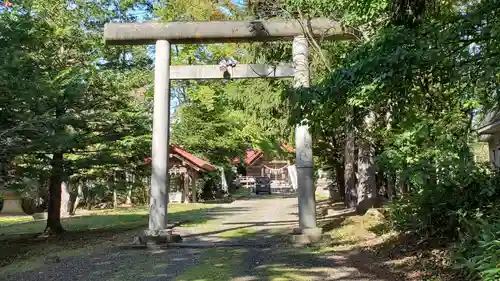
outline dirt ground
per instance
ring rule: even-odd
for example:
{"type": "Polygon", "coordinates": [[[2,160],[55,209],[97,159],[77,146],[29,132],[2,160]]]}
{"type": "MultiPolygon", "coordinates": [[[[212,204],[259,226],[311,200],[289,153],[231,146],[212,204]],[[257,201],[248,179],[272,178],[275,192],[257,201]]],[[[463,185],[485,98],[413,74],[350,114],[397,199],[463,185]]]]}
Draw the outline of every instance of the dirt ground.
{"type": "Polygon", "coordinates": [[[327,201],[318,202],[318,223],[331,238],[331,242],[318,246],[303,248],[293,247],[289,242],[292,229],[297,227],[297,198],[290,196],[259,196],[236,201],[230,204],[223,204],[206,212],[210,219],[202,223],[177,227],[175,231],[183,236],[185,245],[193,245],[193,247],[171,248],[155,251],[127,249],[118,246],[122,243],[131,240],[138,230],[98,233],[80,233],[53,240],[27,239],[26,247],[45,247],[51,251],[40,255],[37,251],[30,259],[24,254],[22,259],[14,259],[12,263],[0,269],[0,280],[48,280],[143,280],[214,281],[225,280],[248,281],[254,280],[291,281],[313,280],[380,281],[419,280],[426,281],[449,280],[450,273],[437,263],[437,259],[447,254],[443,249],[422,250],[410,239],[397,234],[384,231],[380,213],[373,211],[361,217],[327,201]]]}

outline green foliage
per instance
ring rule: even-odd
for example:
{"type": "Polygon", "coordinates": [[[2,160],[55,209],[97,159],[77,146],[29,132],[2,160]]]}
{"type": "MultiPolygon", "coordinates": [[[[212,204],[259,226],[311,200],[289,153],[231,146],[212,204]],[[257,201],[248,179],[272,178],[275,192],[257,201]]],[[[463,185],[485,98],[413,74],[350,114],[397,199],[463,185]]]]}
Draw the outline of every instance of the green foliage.
{"type": "MultiPolygon", "coordinates": [[[[202,81],[177,82],[173,84],[174,101],[179,103],[174,114],[174,119],[172,123],[172,142],[182,146],[190,152],[208,160],[214,164],[226,166],[230,165],[234,157],[243,155],[247,149],[251,147],[268,150],[273,150],[277,145],[271,145],[287,140],[291,133],[287,123],[288,104],[281,99],[281,91],[291,82],[287,81],[269,81],[262,79],[248,80],[202,81]]],[[[217,64],[223,59],[234,58],[240,63],[258,63],[258,58],[253,55],[256,44],[238,44],[180,45],[174,48],[173,64],[217,64]]],[[[198,1],[169,1],[165,7],[156,6],[156,13],[163,21],[180,20],[212,20],[221,16],[225,19],[240,19],[246,13],[228,2],[198,1]],[[224,14],[222,7],[230,10],[232,15],[224,14]]]]}
{"type": "Polygon", "coordinates": [[[394,230],[412,232],[424,239],[432,239],[444,244],[454,243],[455,257],[455,267],[468,271],[471,278],[478,276],[483,280],[491,281],[498,280],[500,260],[498,259],[500,252],[500,227],[497,211],[500,205],[500,174],[485,167],[471,166],[463,166],[456,169],[449,167],[444,174],[438,175],[437,182],[433,183],[429,182],[417,192],[412,193],[406,197],[396,200],[387,206],[387,222],[394,230]]]}
{"type": "Polygon", "coordinates": [[[198,187],[198,191],[202,199],[207,200],[212,200],[224,197],[226,194],[222,188],[221,183],[221,173],[217,172],[213,172],[204,174],[203,178],[198,187]]]}
{"type": "MultiPolygon", "coordinates": [[[[395,200],[389,208],[389,222],[395,229],[416,232],[426,238],[438,238],[448,242],[456,241],[460,235],[478,233],[465,228],[461,213],[484,213],[498,205],[498,176],[472,162],[471,143],[476,142],[472,122],[483,111],[498,107],[499,40],[498,0],[472,2],[448,1],[359,1],[354,4],[341,1],[331,5],[336,7],[334,12],[320,1],[285,1],[293,17],[328,15],[343,20],[361,31],[362,37],[356,42],[348,44],[318,42],[322,52],[315,49],[312,59],[316,84],[312,89],[297,91],[287,98],[291,99],[291,124],[307,118],[315,143],[314,153],[321,162],[337,168],[337,179],[342,183],[346,132],[354,132],[357,148],[367,143],[375,150],[378,170],[376,176],[386,181],[379,191],[387,191],[390,182],[395,187],[390,198],[395,200]],[[370,128],[364,121],[372,114],[376,117],[370,128]]],[[[489,253],[482,257],[490,264],[489,253]]],[[[477,242],[479,236],[474,236],[473,241],[477,242]]]]}
{"type": "MultiPolygon", "coordinates": [[[[396,229],[402,231],[414,231],[421,236],[439,238],[445,241],[451,241],[464,231],[462,217],[467,217],[472,214],[488,211],[499,204],[500,192],[498,185],[500,175],[491,176],[494,172],[485,167],[473,166],[458,166],[454,168],[450,166],[445,173],[439,175],[432,181],[427,181],[424,187],[415,192],[392,203],[388,207],[388,213],[389,223],[396,229]]],[[[412,182],[423,180],[414,176],[412,182]]],[[[427,170],[422,173],[430,173],[433,171],[427,170]]]]}
{"type": "MultiPolygon", "coordinates": [[[[195,101],[191,104],[182,106],[177,113],[179,118],[173,125],[173,132],[172,139],[173,143],[182,144],[190,151],[199,153],[210,159],[214,163],[228,163],[231,158],[239,154],[240,151],[244,149],[244,145],[247,141],[241,131],[245,125],[242,116],[223,107],[218,104],[216,108],[212,108],[217,101],[203,104],[203,101],[195,101]]],[[[214,92],[209,90],[210,94],[214,92]]]]}
{"type": "MultiPolygon", "coordinates": [[[[0,116],[4,122],[0,126],[0,175],[8,187],[22,190],[30,196],[36,197],[41,196],[45,202],[49,178],[57,185],[62,181],[68,182],[76,194],[76,186],[88,185],[93,187],[86,190],[86,195],[95,194],[105,198],[109,193],[108,188],[118,186],[115,180],[109,180],[119,171],[139,175],[137,167],[150,152],[150,108],[144,95],[150,83],[151,60],[144,47],[105,47],[102,38],[103,24],[111,20],[130,21],[137,20],[130,11],[137,9],[152,9],[135,1],[120,1],[119,5],[108,1],[72,1],[70,6],[67,1],[55,0],[39,1],[21,1],[13,5],[11,9],[0,8],[0,38],[4,51],[0,56],[1,81],[0,116]],[[56,153],[64,155],[62,164],[50,160],[56,153]]],[[[87,196],[86,201],[97,201],[87,196]]]]}
{"type": "Polygon", "coordinates": [[[459,268],[466,269],[473,275],[479,275],[483,281],[494,281],[500,279],[500,221],[497,216],[486,218],[477,216],[463,222],[469,227],[475,230],[462,235],[459,243],[455,246],[457,255],[457,261],[459,268]]]}

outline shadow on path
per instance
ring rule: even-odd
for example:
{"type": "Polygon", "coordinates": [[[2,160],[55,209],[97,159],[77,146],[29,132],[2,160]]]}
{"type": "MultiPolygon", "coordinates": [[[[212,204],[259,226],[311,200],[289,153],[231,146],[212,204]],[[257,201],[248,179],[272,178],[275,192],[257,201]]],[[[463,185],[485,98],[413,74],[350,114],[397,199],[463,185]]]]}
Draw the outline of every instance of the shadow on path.
{"type": "MultiPolygon", "coordinates": [[[[40,233],[33,233],[17,235],[0,235],[0,266],[2,267],[14,262],[24,260],[38,255],[42,257],[56,253],[60,251],[66,251],[77,250],[94,246],[99,247],[100,244],[106,243],[105,247],[107,247],[127,241],[132,241],[135,232],[142,230],[147,228],[148,219],[148,215],[142,214],[119,213],[111,215],[100,215],[101,219],[116,222],[112,227],[92,229],[90,225],[87,230],[79,231],[68,231],[61,236],[53,237],[40,237],[40,233]]],[[[168,214],[169,227],[175,226],[188,222],[191,224],[202,224],[222,218],[240,213],[244,214],[248,212],[248,207],[229,206],[200,209],[196,209],[168,214]]],[[[80,219],[84,217],[77,217],[76,219],[80,219]]]]}
{"type": "MultiPolygon", "coordinates": [[[[338,252],[324,251],[314,248],[294,248],[289,242],[291,230],[298,223],[289,214],[295,200],[273,201],[260,200],[205,210],[203,220],[220,222],[217,230],[204,231],[191,226],[192,233],[184,234],[186,247],[189,243],[202,245],[207,242],[206,238],[210,236],[218,237],[216,241],[209,243],[206,247],[168,248],[155,251],[134,249],[126,250],[115,247],[81,255],[66,257],[56,260],[46,260],[37,267],[29,271],[15,274],[0,280],[11,281],[63,281],[67,280],[78,281],[139,281],[143,280],[152,281],[160,280],[167,281],[262,281],[269,280],[292,281],[319,280],[331,281],[335,280],[354,281],[397,281],[405,279],[390,270],[373,270],[383,268],[381,262],[371,260],[361,251],[338,252]]],[[[338,228],[349,214],[342,214],[320,218],[325,231],[338,228]]],[[[180,227],[179,231],[187,231],[191,228],[180,227]]],[[[339,242],[334,241],[331,245],[339,242]]]]}

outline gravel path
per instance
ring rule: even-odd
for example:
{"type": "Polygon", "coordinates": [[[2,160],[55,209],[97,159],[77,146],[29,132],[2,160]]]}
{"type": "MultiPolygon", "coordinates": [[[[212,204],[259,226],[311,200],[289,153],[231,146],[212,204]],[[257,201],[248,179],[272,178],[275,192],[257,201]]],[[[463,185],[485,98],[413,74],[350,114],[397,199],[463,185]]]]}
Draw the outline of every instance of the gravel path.
{"type": "MultiPolygon", "coordinates": [[[[219,211],[223,215],[215,216],[217,219],[205,225],[193,227],[182,227],[177,230],[182,233],[186,242],[193,241],[205,241],[216,242],[229,240],[225,236],[238,233],[268,231],[270,232],[277,231],[287,228],[291,229],[298,225],[297,216],[297,198],[288,196],[268,199],[266,196],[257,196],[247,200],[240,200],[236,201],[231,204],[223,205],[219,211]]],[[[250,239],[245,236],[245,240],[250,239]]]]}
{"type": "Polygon", "coordinates": [[[204,242],[252,241],[256,244],[263,244],[268,246],[260,247],[181,248],[171,248],[154,252],[145,250],[126,250],[113,247],[99,250],[89,254],[63,258],[57,261],[48,260],[37,270],[20,273],[6,277],[0,276],[0,280],[11,281],[63,281],[67,280],[76,281],[124,281],[141,280],[154,281],[158,280],[197,281],[221,281],[230,280],[241,281],[274,280],[295,280],[299,281],[312,280],[385,281],[361,272],[361,270],[348,265],[346,256],[331,256],[315,254],[308,250],[289,247],[285,242],[287,233],[297,225],[297,198],[274,198],[268,199],[264,196],[239,201],[216,208],[213,214],[214,220],[202,226],[190,227],[181,227],[175,230],[184,236],[185,243],[204,242]],[[201,277],[189,274],[198,269],[201,277]],[[215,273],[219,267],[223,273],[215,273]],[[202,271],[206,269],[206,277],[202,271]]]}

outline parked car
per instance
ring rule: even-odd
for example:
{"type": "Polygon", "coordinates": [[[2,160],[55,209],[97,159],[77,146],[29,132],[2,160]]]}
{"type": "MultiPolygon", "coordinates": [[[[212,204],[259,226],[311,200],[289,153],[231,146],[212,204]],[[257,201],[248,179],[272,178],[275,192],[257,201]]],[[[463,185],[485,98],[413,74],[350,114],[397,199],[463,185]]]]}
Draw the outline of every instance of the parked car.
{"type": "Polygon", "coordinates": [[[256,177],[255,180],[255,192],[256,194],[263,193],[271,194],[271,188],[270,179],[267,177],[256,177]]]}

